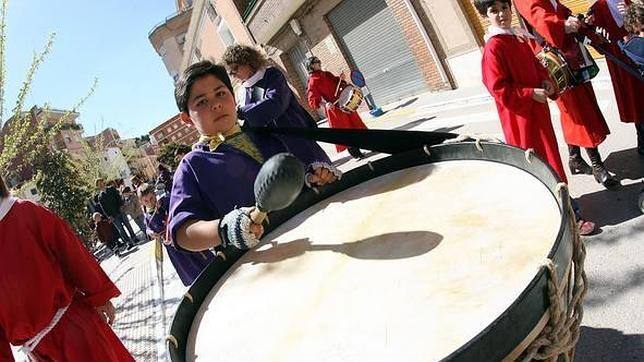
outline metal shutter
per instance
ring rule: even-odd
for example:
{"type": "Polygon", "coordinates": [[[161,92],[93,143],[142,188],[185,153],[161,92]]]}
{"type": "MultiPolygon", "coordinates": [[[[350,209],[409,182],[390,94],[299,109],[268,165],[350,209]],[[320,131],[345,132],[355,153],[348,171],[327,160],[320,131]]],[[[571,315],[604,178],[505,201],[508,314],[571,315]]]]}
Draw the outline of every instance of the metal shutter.
{"type": "Polygon", "coordinates": [[[365,77],[366,83],[378,105],[383,105],[401,98],[424,92],[428,89],[423,77],[404,38],[400,28],[385,0],[344,0],[328,14],[328,18],[344,48],[365,77]]]}

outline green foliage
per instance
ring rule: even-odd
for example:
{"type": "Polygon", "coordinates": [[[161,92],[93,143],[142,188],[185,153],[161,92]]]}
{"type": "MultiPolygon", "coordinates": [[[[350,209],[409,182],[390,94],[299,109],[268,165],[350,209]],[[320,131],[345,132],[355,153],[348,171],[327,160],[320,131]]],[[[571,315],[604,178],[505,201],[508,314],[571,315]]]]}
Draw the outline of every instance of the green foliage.
{"type": "Polygon", "coordinates": [[[190,152],[191,146],[179,143],[169,143],[162,147],[157,158],[158,162],[159,162],[169,167],[173,170],[178,166],[178,160],[176,160],[176,156],[177,152],[181,152],[186,153],[190,152]]]}
{"type": "Polygon", "coordinates": [[[40,193],[42,202],[53,211],[70,224],[72,228],[89,249],[92,244],[92,232],[89,226],[89,216],[86,207],[88,201],[91,196],[89,188],[77,170],[73,168],[68,155],[61,152],[48,153],[41,158],[36,166],[38,170],[35,178],[37,187],[40,193]]]}
{"type": "Polygon", "coordinates": [[[47,152],[52,139],[76,112],[79,107],[92,95],[97,85],[96,78],[88,93],[83,97],[68,111],[58,120],[52,121],[48,115],[50,106],[44,105],[44,116],[36,117],[30,112],[24,110],[25,102],[30,91],[36,72],[52,49],[55,33],[49,34],[46,44],[40,52],[35,52],[25,78],[18,93],[15,104],[9,117],[5,119],[5,90],[6,72],[5,68],[6,48],[6,27],[8,0],[2,0],[0,12],[0,129],[4,135],[0,139],[0,175],[7,175],[9,166],[16,172],[33,164],[42,154],[47,152]]]}

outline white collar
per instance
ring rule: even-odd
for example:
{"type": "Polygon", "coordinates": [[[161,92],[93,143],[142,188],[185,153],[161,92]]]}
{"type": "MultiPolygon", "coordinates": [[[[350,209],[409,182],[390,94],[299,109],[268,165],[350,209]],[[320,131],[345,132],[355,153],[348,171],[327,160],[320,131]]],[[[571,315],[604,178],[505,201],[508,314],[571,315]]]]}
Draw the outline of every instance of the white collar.
{"type": "Polygon", "coordinates": [[[490,25],[488,28],[484,38],[486,42],[491,38],[498,35],[513,35],[517,37],[522,38],[520,37],[534,39],[534,36],[525,30],[521,28],[516,27],[506,28],[502,28],[495,26],[490,25]]]}
{"type": "Polygon", "coordinates": [[[556,11],[558,6],[557,1],[558,0],[550,0],[551,3],[555,11],[556,11]]]}
{"type": "Polygon", "coordinates": [[[0,220],[1,220],[6,216],[13,205],[17,200],[17,199],[11,196],[3,198],[0,199],[0,220]]]}
{"type": "Polygon", "coordinates": [[[248,79],[242,83],[243,86],[247,88],[253,87],[255,84],[263,78],[265,74],[266,68],[263,67],[258,70],[248,79]]]}
{"type": "Polygon", "coordinates": [[[617,0],[606,0],[607,5],[613,18],[618,26],[619,27],[623,27],[624,23],[624,17],[622,13],[618,9],[617,5],[619,1],[617,0]]]}

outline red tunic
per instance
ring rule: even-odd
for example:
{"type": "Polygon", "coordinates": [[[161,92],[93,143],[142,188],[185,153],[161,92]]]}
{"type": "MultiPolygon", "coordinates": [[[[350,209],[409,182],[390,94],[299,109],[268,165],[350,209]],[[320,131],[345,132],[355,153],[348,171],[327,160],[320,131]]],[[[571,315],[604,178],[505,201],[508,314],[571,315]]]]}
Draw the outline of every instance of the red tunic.
{"type": "Polygon", "coordinates": [[[565,183],[567,180],[558,149],[556,137],[551,122],[549,109],[547,103],[540,103],[532,99],[533,89],[542,87],[542,82],[548,76],[545,70],[538,62],[534,56],[532,49],[527,42],[522,42],[512,35],[497,35],[492,37],[487,41],[483,52],[482,65],[482,76],[483,82],[495,100],[505,138],[507,143],[525,149],[533,148],[535,153],[547,162],[565,183]]]}
{"type": "MultiPolygon", "coordinates": [[[[622,122],[631,122],[640,123],[644,122],[644,102],[642,99],[644,92],[644,83],[634,77],[629,73],[621,68],[612,61],[607,58],[607,64],[611,78],[620,116],[622,122]]],[[[622,53],[617,43],[629,34],[623,27],[618,26],[611,13],[606,0],[599,0],[590,8],[594,10],[595,19],[594,24],[603,28],[608,32],[611,42],[609,46],[613,55],[616,55],[628,63],[627,59],[622,53]]],[[[631,2],[626,0],[627,5],[631,2]]]]}
{"type": "MultiPolygon", "coordinates": [[[[336,96],[335,92],[340,79],[329,72],[325,71],[314,71],[309,78],[307,86],[307,98],[309,106],[314,109],[318,109],[323,101],[332,103],[336,101],[343,87],[347,85],[343,81],[341,87],[336,96]]],[[[337,107],[331,110],[325,107],[326,116],[332,128],[348,128],[367,129],[357,112],[346,112],[337,107]]],[[[347,147],[343,145],[336,145],[336,149],[339,153],[347,147]]]]}
{"type": "MultiPolygon", "coordinates": [[[[610,132],[596,100],[594,91],[590,83],[585,83],[566,91],[558,98],[557,103],[561,113],[561,121],[565,140],[567,144],[591,148],[600,144],[610,132]]],[[[567,54],[574,54],[577,44],[573,35],[565,33],[564,23],[570,14],[570,10],[557,1],[556,10],[549,0],[522,0],[514,2],[518,11],[535,30],[550,44],[567,54]]]]}
{"type": "Polygon", "coordinates": [[[87,251],[66,223],[46,209],[28,201],[17,200],[11,207],[12,199],[5,198],[0,200],[0,301],[0,361],[14,360],[9,344],[22,345],[48,326],[57,310],[69,305],[68,309],[55,327],[42,339],[33,352],[38,359],[45,361],[133,361],[132,357],[109,326],[102,320],[95,309],[121,293],[87,251]]]}

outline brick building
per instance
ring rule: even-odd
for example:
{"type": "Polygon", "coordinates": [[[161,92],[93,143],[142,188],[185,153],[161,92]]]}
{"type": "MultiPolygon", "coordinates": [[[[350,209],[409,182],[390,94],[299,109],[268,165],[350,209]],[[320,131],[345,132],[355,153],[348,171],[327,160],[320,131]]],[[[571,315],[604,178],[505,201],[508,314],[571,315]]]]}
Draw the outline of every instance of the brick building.
{"type": "Polygon", "coordinates": [[[159,146],[163,146],[167,144],[175,142],[190,145],[194,143],[198,140],[199,134],[195,128],[182,122],[178,114],[177,114],[164,122],[150,131],[149,133],[151,137],[151,142],[159,146]]]}
{"type": "MultiPolygon", "coordinates": [[[[28,117],[29,122],[35,126],[42,124],[46,127],[51,127],[62,120],[63,122],[58,132],[54,134],[48,146],[51,151],[60,151],[68,153],[73,158],[79,156],[83,152],[82,139],[83,127],[75,121],[81,115],[77,112],[55,109],[45,109],[35,105],[31,109],[22,113],[21,117],[28,117]]],[[[33,177],[33,170],[30,166],[21,168],[20,172],[14,172],[15,164],[8,164],[7,179],[5,180],[10,188],[18,187],[24,182],[33,177]]],[[[15,120],[15,117],[11,117],[3,126],[0,132],[0,138],[6,134],[15,120]]],[[[15,162],[20,163],[21,158],[19,154],[15,162]]],[[[0,146],[0,152],[2,151],[0,146]]]]}

